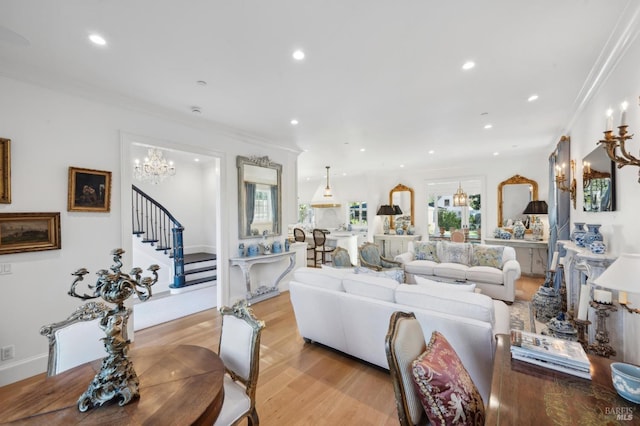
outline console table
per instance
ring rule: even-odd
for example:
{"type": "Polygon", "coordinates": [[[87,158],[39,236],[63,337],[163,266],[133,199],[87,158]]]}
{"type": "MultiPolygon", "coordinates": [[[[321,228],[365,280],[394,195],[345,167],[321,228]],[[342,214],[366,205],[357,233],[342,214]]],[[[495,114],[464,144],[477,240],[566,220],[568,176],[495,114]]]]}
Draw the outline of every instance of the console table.
{"type": "Polygon", "coordinates": [[[541,257],[543,263],[543,267],[546,273],[548,241],[544,240],[516,239],[484,238],[485,244],[497,245],[501,245],[514,247],[514,249],[521,248],[527,248],[529,251],[529,275],[534,277],[533,266],[533,250],[545,250],[541,257]]]}
{"type": "Polygon", "coordinates": [[[485,425],[537,425],[570,424],[598,425],[603,424],[640,424],[640,416],[637,405],[619,396],[613,387],[610,368],[611,360],[589,354],[592,380],[584,379],[517,360],[512,360],[510,352],[510,335],[500,334],[497,337],[497,346],[495,354],[490,399],[486,401],[487,407],[485,425]]]}
{"type": "Polygon", "coordinates": [[[47,377],[45,373],[4,386],[0,388],[0,423],[11,422],[36,425],[53,424],[85,424],[89,425],[104,424],[132,425],[153,424],[187,425],[196,424],[213,424],[221,410],[224,398],[223,384],[225,369],[222,361],[212,350],[192,345],[165,345],[133,349],[129,357],[133,362],[140,381],[140,397],[121,408],[115,400],[81,413],[77,407],[77,401],[101,367],[102,359],[83,364],[54,376],[47,377]]]}
{"type": "Polygon", "coordinates": [[[279,295],[278,284],[289,272],[293,270],[296,263],[296,252],[290,250],[289,252],[275,253],[253,256],[229,258],[230,266],[238,266],[241,270],[245,281],[246,291],[246,299],[252,303],[258,302],[279,295]],[[286,268],[274,281],[272,286],[261,286],[252,291],[250,270],[254,265],[277,262],[289,258],[289,263],[286,268]]]}

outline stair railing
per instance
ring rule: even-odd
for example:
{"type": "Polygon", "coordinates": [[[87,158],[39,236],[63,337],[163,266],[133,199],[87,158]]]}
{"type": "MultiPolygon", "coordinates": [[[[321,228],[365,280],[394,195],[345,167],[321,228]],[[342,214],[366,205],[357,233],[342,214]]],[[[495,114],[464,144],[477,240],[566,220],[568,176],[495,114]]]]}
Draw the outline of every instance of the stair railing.
{"type": "Polygon", "coordinates": [[[171,249],[174,267],[174,282],[169,287],[174,288],[184,287],[185,281],[184,267],[183,236],[184,228],[167,209],[151,197],[134,185],[132,185],[132,224],[133,234],[142,237],[142,242],[151,244],[158,251],[163,251],[166,255],[171,249]]]}

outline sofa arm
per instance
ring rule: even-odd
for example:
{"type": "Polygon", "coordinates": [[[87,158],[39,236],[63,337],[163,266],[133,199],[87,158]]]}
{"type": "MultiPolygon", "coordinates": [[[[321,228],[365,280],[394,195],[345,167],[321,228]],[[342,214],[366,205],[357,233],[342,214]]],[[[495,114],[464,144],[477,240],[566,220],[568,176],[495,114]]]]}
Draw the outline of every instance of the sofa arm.
{"type": "Polygon", "coordinates": [[[409,252],[404,252],[406,253],[399,254],[394,257],[394,260],[402,264],[405,264],[415,260],[414,257],[413,253],[409,252]]]}
{"type": "Polygon", "coordinates": [[[508,294],[512,294],[515,295],[515,282],[521,275],[521,270],[519,262],[516,260],[509,260],[504,263],[502,270],[504,285],[508,290],[508,294]]]}
{"type": "Polygon", "coordinates": [[[401,268],[404,266],[401,262],[390,259],[383,257],[381,257],[381,264],[383,268],[401,268]]]}

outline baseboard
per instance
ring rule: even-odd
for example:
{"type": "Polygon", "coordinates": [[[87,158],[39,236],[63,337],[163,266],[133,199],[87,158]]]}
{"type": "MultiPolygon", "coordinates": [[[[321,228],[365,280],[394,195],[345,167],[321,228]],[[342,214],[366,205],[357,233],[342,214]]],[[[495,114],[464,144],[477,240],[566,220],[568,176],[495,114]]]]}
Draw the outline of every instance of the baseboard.
{"type": "Polygon", "coordinates": [[[156,298],[152,297],[148,301],[136,303],[133,308],[134,313],[133,318],[134,331],[141,330],[159,324],[216,307],[217,305],[217,285],[210,285],[205,287],[194,290],[176,294],[168,294],[156,298]]]}
{"type": "Polygon", "coordinates": [[[28,358],[23,359],[17,362],[5,364],[0,367],[0,387],[47,371],[48,354],[43,354],[28,358]]]}

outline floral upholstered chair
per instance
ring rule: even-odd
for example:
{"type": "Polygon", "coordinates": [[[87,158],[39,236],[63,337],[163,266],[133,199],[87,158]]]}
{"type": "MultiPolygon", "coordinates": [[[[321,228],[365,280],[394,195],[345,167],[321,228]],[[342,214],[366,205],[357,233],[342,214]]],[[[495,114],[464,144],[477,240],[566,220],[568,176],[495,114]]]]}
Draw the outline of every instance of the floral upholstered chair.
{"type": "Polygon", "coordinates": [[[361,266],[379,271],[386,269],[402,269],[402,263],[383,257],[380,253],[380,248],[375,243],[365,242],[359,249],[359,255],[361,266]]]}

